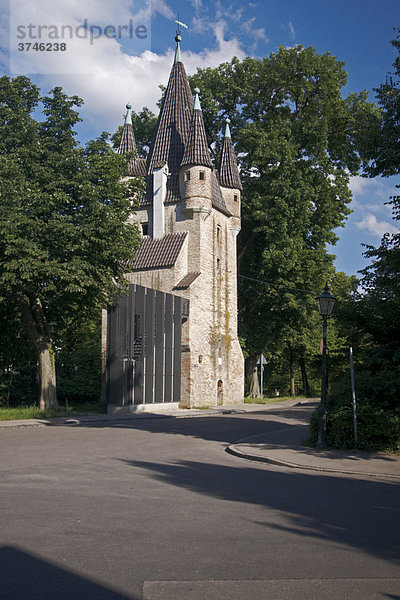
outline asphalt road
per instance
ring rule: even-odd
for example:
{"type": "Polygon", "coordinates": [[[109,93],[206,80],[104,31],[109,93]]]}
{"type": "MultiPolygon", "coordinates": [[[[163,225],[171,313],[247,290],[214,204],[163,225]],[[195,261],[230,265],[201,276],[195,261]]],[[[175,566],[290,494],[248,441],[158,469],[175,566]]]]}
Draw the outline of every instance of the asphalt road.
{"type": "Polygon", "coordinates": [[[0,600],[269,600],[400,599],[400,513],[399,482],[280,468],[243,460],[225,453],[226,445],[247,436],[288,427],[291,409],[277,408],[272,411],[211,417],[146,419],[82,425],[0,430],[1,467],[0,472],[1,496],[0,600]]]}

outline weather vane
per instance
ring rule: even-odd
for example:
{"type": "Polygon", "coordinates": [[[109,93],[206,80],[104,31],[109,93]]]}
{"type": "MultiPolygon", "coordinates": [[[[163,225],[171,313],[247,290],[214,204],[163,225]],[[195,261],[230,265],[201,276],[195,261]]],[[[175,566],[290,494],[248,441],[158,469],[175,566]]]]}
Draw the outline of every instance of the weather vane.
{"type": "Polygon", "coordinates": [[[180,35],[181,31],[180,28],[181,26],[185,28],[186,29],[188,29],[188,26],[184,23],[179,20],[179,10],[178,12],[178,19],[174,21],[177,25],[176,35],[180,35]]]}

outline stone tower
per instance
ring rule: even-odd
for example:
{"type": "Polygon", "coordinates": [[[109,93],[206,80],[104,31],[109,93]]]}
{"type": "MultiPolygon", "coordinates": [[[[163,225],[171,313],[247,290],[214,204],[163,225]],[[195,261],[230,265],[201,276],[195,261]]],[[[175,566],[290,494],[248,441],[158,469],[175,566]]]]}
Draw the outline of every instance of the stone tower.
{"type": "MultiPolygon", "coordinates": [[[[132,260],[127,277],[134,284],[189,299],[189,316],[182,326],[181,386],[180,405],[186,408],[243,402],[244,361],[237,334],[237,264],[236,253],[237,235],[240,230],[240,196],[242,187],[227,120],[218,172],[213,166],[207,143],[198,89],[192,95],[180,52],[180,36],[177,34],[175,58],[161,108],[153,140],[147,159],[132,159],[128,175],[144,177],[146,189],[139,199],[139,207],[131,218],[141,226],[143,235],[142,243],[132,260]]],[[[119,153],[134,151],[136,147],[130,112],[131,108],[128,104],[119,153]]]]}

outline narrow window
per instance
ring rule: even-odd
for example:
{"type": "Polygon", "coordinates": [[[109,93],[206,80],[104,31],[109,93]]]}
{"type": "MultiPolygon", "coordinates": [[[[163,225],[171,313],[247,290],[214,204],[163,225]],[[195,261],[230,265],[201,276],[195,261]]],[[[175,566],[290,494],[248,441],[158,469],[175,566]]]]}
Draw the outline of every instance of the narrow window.
{"type": "Polygon", "coordinates": [[[145,222],[141,224],[142,228],[142,232],[143,236],[147,236],[148,234],[148,222],[145,222]]]}
{"type": "Polygon", "coordinates": [[[234,194],[234,202],[238,202],[238,195],[236,194],[234,194]]]}
{"type": "Polygon", "coordinates": [[[221,228],[218,224],[217,227],[216,232],[217,242],[220,243],[221,241],[221,228]]]}
{"type": "Polygon", "coordinates": [[[190,181],[190,171],[186,171],[188,172],[185,172],[185,177],[184,175],[185,181],[190,181]]]}
{"type": "Polygon", "coordinates": [[[199,174],[199,179],[201,180],[205,180],[205,173],[204,171],[200,171],[199,174]]]}

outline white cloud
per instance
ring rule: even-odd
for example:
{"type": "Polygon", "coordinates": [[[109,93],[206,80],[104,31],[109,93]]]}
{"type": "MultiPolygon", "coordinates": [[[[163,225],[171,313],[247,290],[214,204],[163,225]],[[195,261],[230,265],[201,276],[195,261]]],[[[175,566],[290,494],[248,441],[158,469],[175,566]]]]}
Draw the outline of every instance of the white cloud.
{"type": "MultiPolygon", "coordinates": [[[[72,66],[77,63],[86,75],[79,74],[59,75],[44,75],[33,78],[45,94],[55,86],[62,86],[67,94],[81,96],[86,104],[79,110],[84,122],[78,129],[95,138],[102,130],[113,132],[122,121],[122,116],[125,111],[125,105],[129,100],[136,112],[146,105],[156,113],[156,105],[161,93],[159,87],[160,83],[166,86],[171,69],[175,50],[172,46],[162,55],[146,50],[138,56],[132,56],[124,52],[117,40],[101,38],[86,53],[82,53],[79,44],[70,46],[68,58],[72,66]]],[[[241,60],[245,55],[237,38],[226,39],[225,33],[226,25],[222,20],[212,25],[216,43],[214,48],[206,49],[199,53],[187,51],[183,42],[182,59],[188,73],[195,73],[197,68],[216,67],[222,62],[230,61],[235,55],[241,60]]]]}
{"type": "Polygon", "coordinates": [[[385,233],[390,233],[392,234],[400,232],[394,225],[385,221],[378,221],[375,215],[368,213],[361,222],[356,223],[357,228],[363,230],[367,232],[371,235],[381,238],[385,233]]]}
{"type": "Polygon", "coordinates": [[[292,22],[290,20],[288,24],[288,25],[290,33],[291,38],[294,40],[296,36],[294,27],[292,22]]]}
{"type": "Polygon", "coordinates": [[[151,7],[152,13],[153,15],[158,13],[168,19],[176,19],[176,15],[175,14],[167,4],[164,0],[150,0],[151,7]]]}
{"type": "Polygon", "coordinates": [[[190,2],[192,5],[194,7],[196,16],[199,14],[200,10],[204,9],[203,8],[203,4],[202,0],[190,0],[190,2]]]}
{"type": "Polygon", "coordinates": [[[375,184],[374,180],[372,180],[358,176],[351,176],[350,179],[349,187],[353,195],[364,193],[365,190],[372,185],[376,185],[375,184]]]}
{"type": "Polygon", "coordinates": [[[349,185],[351,192],[356,199],[363,197],[365,200],[368,196],[377,198],[378,196],[385,203],[393,193],[395,185],[398,181],[394,182],[394,178],[383,179],[379,177],[373,178],[369,178],[358,176],[351,176],[349,185]]]}
{"type": "Polygon", "coordinates": [[[264,27],[260,27],[258,28],[253,25],[257,22],[256,17],[252,17],[250,20],[244,21],[242,25],[244,30],[250,38],[254,41],[255,47],[259,41],[263,41],[267,42],[269,41],[264,27]]]}
{"type": "MultiPolygon", "coordinates": [[[[130,47],[126,38],[122,40],[100,37],[91,45],[85,40],[76,39],[68,40],[68,52],[62,53],[63,69],[56,72],[50,68],[46,71],[45,57],[41,51],[30,55],[31,64],[22,73],[35,73],[30,66],[41,65],[43,74],[30,77],[42,88],[42,93],[47,94],[54,86],[62,86],[67,94],[81,96],[86,104],[79,110],[84,121],[79,127],[92,137],[104,130],[112,132],[122,121],[126,102],[130,101],[137,112],[145,105],[156,112],[156,103],[160,96],[159,84],[167,84],[174,57],[173,36],[171,32],[171,47],[162,54],[156,54],[150,50],[150,38],[142,50],[130,47]]],[[[151,4],[145,0],[114,0],[110,2],[103,0],[70,0],[64,3],[56,3],[52,0],[12,0],[12,10],[16,16],[23,15],[23,22],[69,24],[74,27],[79,26],[84,19],[99,26],[124,24],[134,17],[138,23],[150,18],[150,10],[172,21],[175,16],[165,0],[152,0],[151,4]]],[[[188,73],[195,73],[197,68],[216,67],[222,62],[230,61],[235,55],[241,60],[245,55],[237,38],[226,36],[227,25],[223,18],[209,22],[206,27],[214,33],[215,46],[197,53],[185,50],[185,38],[182,45],[182,58],[188,73]]],[[[202,6],[201,0],[191,0],[195,8],[200,13],[202,6]]],[[[26,60],[26,52],[24,56],[16,58],[26,60]]]]}

